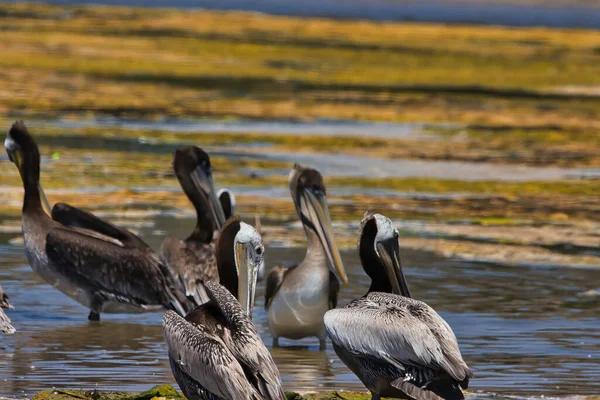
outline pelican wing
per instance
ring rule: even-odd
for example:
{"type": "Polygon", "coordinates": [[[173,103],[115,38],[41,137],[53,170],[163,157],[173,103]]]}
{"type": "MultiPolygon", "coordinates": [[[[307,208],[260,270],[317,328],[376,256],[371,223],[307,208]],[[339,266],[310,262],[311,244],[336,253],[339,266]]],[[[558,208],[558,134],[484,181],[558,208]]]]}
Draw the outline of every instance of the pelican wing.
{"type": "Polygon", "coordinates": [[[284,280],[288,272],[297,267],[297,265],[288,268],[278,265],[277,264],[270,272],[267,278],[265,296],[265,309],[269,308],[272,301],[278,291],[284,280]]]}
{"type": "Polygon", "coordinates": [[[160,263],[157,257],[139,249],[126,249],[111,242],[96,238],[68,228],[54,228],[49,231],[46,237],[46,251],[49,258],[58,267],[63,269],[62,274],[71,278],[81,286],[86,287],[123,302],[127,302],[140,305],[162,305],[166,307],[170,305],[184,315],[186,300],[178,295],[172,279],[166,272],[166,267],[160,263]]]}
{"type": "Polygon", "coordinates": [[[454,334],[448,325],[431,307],[420,301],[386,293],[373,292],[362,298],[350,303],[347,307],[328,311],[324,319],[327,333],[333,342],[356,355],[390,362],[397,365],[403,370],[407,366],[443,371],[460,383],[471,376],[471,372],[463,360],[454,334]]]}
{"type": "Polygon", "coordinates": [[[218,279],[215,266],[214,251],[212,252],[213,256],[212,260],[202,265],[195,252],[190,249],[184,241],[171,237],[167,237],[162,243],[160,251],[160,259],[167,265],[170,272],[181,291],[186,293],[187,298],[192,297],[198,306],[208,300],[202,283],[208,280],[213,280],[218,279]]]}
{"type": "Polygon", "coordinates": [[[56,203],[52,209],[52,219],[65,226],[81,228],[104,235],[117,240],[127,247],[133,247],[146,250],[151,248],[136,235],[125,229],[116,226],[95,216],[93,214],[65,203],[56,203]]]}
{"type": "Polygon", "coordinates": [[[202,277],[203,281],[207,280],[218,281],[218,270],[216,260],[215,251],[216,239],[213,239],[213,241],[207,244],[199,244],[195,242],[186,241],[186,244],[193,253],[197,261],[197,267],[193,270],[195,275],[202,277]]]}
{"type": "Polygon", "coordinates": [[[205,285],[208,296],[221,311],[231,330],[230,340],[226,335],[224,338],[231,352],[242,365],[256,377],[258,390],[265,399],[285,399],[285,395],[281,386],[281,380],[278,369],[255,327],[235,297],[226,289],[218,283],[209,281],[205,285]]]}
{"type": "Polygon", "coordinates": [[[224,399],[262,399],[247,380],[242,367],[224,343],[218,336],[204,330],[199,326],[193,325],[172,311],[167,311],[163,318],[163,331],[169,351],[169,355],[182,371],[208,391],[224,399]]]}

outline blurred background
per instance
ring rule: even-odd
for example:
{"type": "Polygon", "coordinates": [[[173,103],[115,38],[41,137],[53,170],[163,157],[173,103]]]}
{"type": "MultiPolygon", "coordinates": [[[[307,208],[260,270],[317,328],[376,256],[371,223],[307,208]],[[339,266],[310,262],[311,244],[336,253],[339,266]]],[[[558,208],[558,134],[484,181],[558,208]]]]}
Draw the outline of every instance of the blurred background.
{"type": "MultiPolygon", "coordinates": [[[[341,306],[364,293],[369,284],[355,253],[358,220],[368,208],[393,218],[400,231],[404,266],[413,295],[434,307],[453,326],[464,357],[476,374],[470,386],[473,396],[568,397],[600,393],[600,42],[600,3],[596,0],[440,0],[434,1],[368,0],[89,1],[100,6],[59,0],[46,3],[0,2],[0,124],[6,132],[15,119],[24,119],[41,148],[42,181],[51,202],[69,202],[134,231],[156,249],[167,234],[184,239],[195,224],[195,214],[172,172],[172,153],[179,145],[196,144],[210,153],[217,186],[230,188],[237,198],[237,212],[251,224],[259,216],[266,247],[267,271],[275,264],[290,264],[303,258],[304,236],[287,189],[287,174],[295,161],[318,169],[324,175],[335,232],[351,283],[342,289],[341,306]]],[[[101,324],[88,324],[86,310],[49,286],[30,270],[23,253],[20,220],[22,189],[18,171],[3,152],[0,168],[0,282],[16,309],[9,313],[18,334],[0,338],[0,395],[23,396],[54,387],[114,390],[144,390],[157,383],[173,383],[160,328],[161,314],[104,315],[101,324]]],[[[330,350],[319,353],[317,341],[286,342],[273,352],[287,390],[362,389],[362,385],[330,350]]],[[[270,346],[260,284],[254,320],[270,346]]]]}

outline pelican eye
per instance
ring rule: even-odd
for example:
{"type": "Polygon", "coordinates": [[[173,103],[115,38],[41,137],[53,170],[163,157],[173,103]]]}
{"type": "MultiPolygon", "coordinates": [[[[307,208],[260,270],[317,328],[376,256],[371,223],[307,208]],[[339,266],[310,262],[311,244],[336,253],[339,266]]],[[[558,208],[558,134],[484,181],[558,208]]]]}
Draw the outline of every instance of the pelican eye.
{"type": "Polygon", "coordinates": [[[261,246],[257,246],[255,249],[255,251],[257,255],[261,255],[263,252],[263,248],[261,246]]]}
{"type": "Polygon", "coordinates": [[[399,234],[397,230],[394,232],[394,238],[397,239],[399,238],[399,234]]]}

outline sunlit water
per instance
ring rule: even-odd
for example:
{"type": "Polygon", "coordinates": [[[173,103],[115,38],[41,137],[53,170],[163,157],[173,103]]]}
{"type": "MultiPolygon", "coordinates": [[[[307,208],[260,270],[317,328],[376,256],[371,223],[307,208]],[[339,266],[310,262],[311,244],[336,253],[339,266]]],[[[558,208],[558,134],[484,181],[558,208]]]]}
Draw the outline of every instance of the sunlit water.
{"type": "MultiPolygon", "coordinates": [[[[242,144],[204,147],[212,155],[234,159],[242,157],[258,160],[269,160],[310,165],[326,176],[373,178],[419,178],[458,179],[472,181],[543,181],[600,177],[600,168],[572,168],[552,166],[536,166],[444,160],[426,160],[395,158],[391,159],[347,154],[328,154],[278,149],[267,143],[240,143],[242,144]]],[[[418,131],[419,124],[407,123],[373,123],[350,121],[283,122],[273,121],[262,122],[250,121],[201,121],[171,120],[154,122],[112,118],[99,118],[81,121],[33,121],[30,126],[45,125],[68,128],[98,127],[108,129],[118,127],[135,131],[141,129],[170,131],[179,133],[188,132],[260,132],[299,136],[309,135],[332,136],[358,136],[360,131],[369,132],[375,137],[415,138],[419,140],[435,140],[435,136],[418,131]]],[[[177,145],[161,143],[151,138],[107,137],[88,136],[83,141],[77,135],[51,136],[37,135],[37,142],[43,145],[59,145],[76,149],[131,150],[139,152],[166,153],[172,152],[177,145]]],[[[261,171],[261,175],[288,175],[288,170],[261,171]]]]}
{"type": "MultiPolygon", "coordinates": [[[[476,374],[469,389],[476,393],[514,394],[520,397],[595,394],[600,392],[600,297],[581,295],[600,286],[600,270],[516,268],[460,262],[436,258],[428,254],[405,250],[403,254],[407,276],[414,295],[434,307],[450,324],[456,334],[464,357],[476,374]]],[[[16,309],[8,313],[18,331],[14,336],[0,337],[0,395],[21,396],[51,387],[133,391],[145,390],[158,383],[173,383],[161,330],[161,313],[126,315],[104,314],[100,323],[87,322],[87,310],[43,282],[28,266],[21,247],[8,245],[8,241],[19,234],[3,232],[0,236],[0,281],[16,309]]],[[[326,352],[319,351],[316,338],[296,342],[282,340],[283,348],[273,349],[273,356],[281,372],[286,390],[361,389],[360,381],[338,360],[329,343],[326,352]]],[[[140,233],[154,248],[159,246],[165,232],[184,238],[192,228],[193,220],[157,216],[140,233]]],[[[350,284],[342,289],[340,305],[365,293],[369,283],[358,262],[355,252],[344,252],[342,256],[349,274],[350,284]]],[[[290,264],[303,258],[303,250],[298,248],[267,248],[267,265],[290,264]]],[[[269,348],[271,341],[262,304],[264,287],[261,282],[258,290],[254,320],[269,348]]]]}

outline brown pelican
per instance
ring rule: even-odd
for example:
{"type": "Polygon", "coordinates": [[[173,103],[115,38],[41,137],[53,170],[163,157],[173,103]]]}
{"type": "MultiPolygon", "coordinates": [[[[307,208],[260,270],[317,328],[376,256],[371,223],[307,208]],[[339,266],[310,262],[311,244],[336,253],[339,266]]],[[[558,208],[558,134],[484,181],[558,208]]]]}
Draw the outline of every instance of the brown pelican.
{"type": "Polygon", "coordinates": [[[11,128],[4,143],[10,160],[16,164],[22,179],[25,192],[22,213],[22,227],[25,244],[25,252],[31,266],[42,278],[62,292],[90,309],[89,320],[99,320],[100,312],[117,312],[146,311],[167,308],[175,309],[183,315],[188,307],[186,298],[177,291],[166,266],[150,251],[133,246],[126,246],[119,240],[95,231],[64,225],[50,218],[44,209],[42,202],[48,203],[39,184],[40,172],[40,155],[37,145],[22,121],[17,121],[11,128]]]}
{"type": "Polygon", "coordinates": [[[308,243],[306,256],[300,264],[289,268],[278,266],[274,267],[267,277],[265,304],[267,312],[269,329],[273,337],[273,347],[278,346],[278,339],[282,337],[297,339],[315,336],[319,338],[321,350],[325,348],[326,333],[323,323],[323,316],[327,310],[336,307],[339,288],[338,278],[346,284],[347,279],[340,255],[334,240],[325,196],[326,192],[321,174],[316,170],[295,165],[290,174],[289,181],[291,195],[307,237],[308,243]]]}
{"type": "Polygon", "coordinates": [[[216,238],[225,220],[224,213],[214,189],[210,159],[207,153],[194,145],[177,149],[174,155],[173,168],[183,190],[196,209],[197,219],[196,226],[188,238],[184,241],[168,236],[163,242],[160,252],[160,257],[169,267],[175,280],[179,285],[179,289],[185,293],[188,298],[193,298],[197,306],[207,300],[201,283],[207,280],[218,280],[218,274],[214,252],[216,238]]]}
{"type": "Polygon", "coordinates": [[[0,332],[7,334],[12,334],[16,332],[15,328],[11,325],[11,321],[9,317],[4,313],[3,309],[13,309],[13,306],[9,303],[9,299],[7,295],[3,291],[0,285],[0,332]]]}
{"type": "Polygon", "coordinates": [[[373,279],[368,293],[343,308],[328,311],[324,318],[326,329],[337,355],[359,378],[372,394],[372,400],[388,397],[420,400],[464,399],[460,387],[467,388],[472,373],[462,358],[455,335],[449,325],[429,306],[423,302],[411,298],[403,273],[399,255],[398,232],[389,219],[381,215],[367,212],[360,223],[358,250],[364,270],[373,279]]]}
{"type": "Polygon", "coordinates": [[[260,235],[249,225],[244,223],[237,217],[232,217],[224,225],[216,246],[216,254],[221,284],[209,280],[203,283],[210,301],[199,306],[184,318],[168,310],[163,319],[163,329],[169,351],[169,358],[173,374],[184,394],[189,400],[202,399],[285,399],[278,370],[251,321],[251,315],[254,299],[257,272],[263,260],[264,249],[260,235]]]}
{"type": "MultiPolygon", "coordinates": [[[[227,219],[234,215],[236,203],[235,197],[231,191],[226,188],[222,188],[216,193],[224,213],[226,219],[227,219]]],[[[258,272],[257,280],[261,282],[264,278],[264,262],[258,272]]],[[[259,226],[259,221],[257,218],[255,225],[257,231],[260,231],[259,226]]],[[[258,218],[258,216],[255,217],[258,218]]]]}

